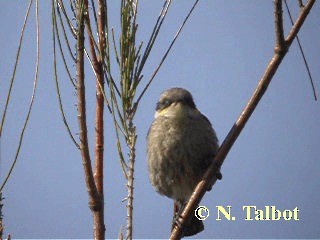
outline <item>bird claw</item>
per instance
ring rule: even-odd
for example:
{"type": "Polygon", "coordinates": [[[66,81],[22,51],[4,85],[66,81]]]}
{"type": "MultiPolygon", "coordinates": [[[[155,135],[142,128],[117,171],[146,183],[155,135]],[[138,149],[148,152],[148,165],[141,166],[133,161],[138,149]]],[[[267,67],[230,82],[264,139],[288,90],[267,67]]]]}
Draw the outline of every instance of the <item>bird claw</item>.
{"type": "Polygon", "coordinates": [[[182,227],[180,220],[182,212],[186,204],[187,203],[182,203],[177,212],[176,211],[173,217],[172,224],[172,228],[173,230],[175,226],[176,226],[180,228],[182,227]]]}

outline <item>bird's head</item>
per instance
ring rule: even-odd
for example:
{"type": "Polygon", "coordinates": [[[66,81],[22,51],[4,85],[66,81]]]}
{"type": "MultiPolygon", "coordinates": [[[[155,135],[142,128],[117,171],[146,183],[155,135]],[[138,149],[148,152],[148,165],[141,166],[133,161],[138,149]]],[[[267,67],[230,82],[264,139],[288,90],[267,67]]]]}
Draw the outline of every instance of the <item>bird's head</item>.
{"type": "Polygon", "coordinates": [[[178,117],[178,119],[180,115],[182,117],[184,116],[189,112],[193,110],[196,110],[196,106],[193,100],[193,98],[190,92],[182,88],[171,88],[167,90],[166,90],[161,94],[158,102],[156,106],[156,110],[155,117],[156,118],[159,116],[169,116],[178,117]]]}

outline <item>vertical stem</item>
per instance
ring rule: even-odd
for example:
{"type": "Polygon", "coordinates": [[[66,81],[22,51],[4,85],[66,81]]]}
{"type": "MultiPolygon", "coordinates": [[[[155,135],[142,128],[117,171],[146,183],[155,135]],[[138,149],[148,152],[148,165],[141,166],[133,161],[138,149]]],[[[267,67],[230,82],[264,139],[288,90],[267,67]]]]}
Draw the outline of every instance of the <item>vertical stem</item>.
{"type": "Polygon", "coordinates": [[[94,239],[104,239],[103,209],[103,202],[97,190],[92,170],[91,161],[89,151],[87,131],[86,116],[86,102],[85,95],[84,72],[84,19],[87,14],[87,9],[85,6],[85,2],[82,0],[78,2],[77,13],[77,23],[78,27],[77,40],[77,75],[78,85],[77,89],[78,93],[78,113],[80,145],[82,160],[84,168],[86,185],[89,196],[89,207],[93,213],[94,225],[94,239]]]}
{"type": "Polygon", "coordinates": [[[97,211],[93,211],[94,230],[94,239],[98,239],[101,240],[105,239],[105,233],[104,216],[104,209],[103,204],[102,202],[100,209],[97,211]]]}
{"type": "Polygon", "coordinates": [[[128,187],[127,206],[127,234],[126,239],[132,239],[133,233],[133,223],[132,225],[133,219],[133,205],[134,185],[134,173],[135,153],[135,146],[137,135],[136,137],[135,127],[133,126],[132,119],[130,119],[129,122],[129,139],[128,144],[130,152],[129,153],[129,161],[128,178],[127,189],[128,187]]]}
{"type": "Polygon", "coordinates": [[[282,12],[283,14],[282,5],[282,0],[274,0],[274,6],[275,10],[274,13],[275,25],[276,43],[275,50],[278,51],[285,51],[285,41],[284,36],[283,21],[282,12]]]}
{"type": "Polygon", "coordinates": [[[94,216],[94,233],[95,239],[105,239],[104,210],[104,205],[103,180],[104,142],[104,120],[103,116],[104,110],[104,100],[103,96],[104,86],[103,63],[104,52],[105,46],[105,37],[104,24],[105,14],[104,9],[105,9],[103,0],[99,0],[98,5],[98,27],[99,49],[99,55],[97,65],[95,66],[96,74],[96,120],[95,125],[96,133],[95,142],[96,140],[95,151],[95,161],[94,178],[101,204],[97,210],[93,212],[94,216]]]}
{"type": "Polygon", "coordinates": [[[102,194],[103,192],[103,163],[104,141],[104,126],[103,122],[104,102],[103,94],[104,88],[104,80],[102,63],[103,59],[105,43],[104,30],[104,12],[103,1],[99,0],[98,24],[99,42],[99,50],[100,54],[98,60],[97,72],[96,97],[96,145],[95,154],[96,152],[95,159],[95,180],[98,192],[102,194]]]}
{"type": "Polygon", "coordinates": [[[2,209],[3,205],[2,200],[3,200],[2,196],[2,192],[0,190],[0,239],[3,239],[3,229],[4,231],[3,224],[3,218],[2,209]]]}

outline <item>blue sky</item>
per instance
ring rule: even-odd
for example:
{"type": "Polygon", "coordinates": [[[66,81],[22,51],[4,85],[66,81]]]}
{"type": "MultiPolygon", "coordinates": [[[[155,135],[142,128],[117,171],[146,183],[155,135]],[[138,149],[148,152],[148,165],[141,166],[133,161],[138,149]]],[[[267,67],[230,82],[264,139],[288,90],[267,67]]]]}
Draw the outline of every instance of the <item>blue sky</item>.
{"type": "MultiPolygon", "coordinates": [[[[212,191],[206,194],[202,202],[210,211],[210,217],[204,222],[206,230],[195,237],[200,238],[320,238],[319,221],[320,208],[319,179],[320,163],[319,159],[320,117],[319,103],[314,101],[309,81],[297,43],[295,41],[274,77],[264,97],[231,150],[222,168],[223,180],[216,183],[212,191]],[[272,205],[281,211],[299,209],[299,221],[246,221],[242,206],[253,205],[260,209],[272,205]],[[235,221],[216,221],[216,206],[231,206],[235,221]]],[[[168,238],[172,216],[172,200],[156,194],[149,183],[146,161],[146,135],[153,118],[155,105],[160,93],[165,89],[175,86],[185,87],[193,94],[197,107],[210,119],[221,143],[245,106],[273,53],[274,35],[273,1],[261,1],[257,4],[250,1],[226,1],[202,0],[198,5],[155,80],[143,99],[135,119],[138,135],[135,177],[134,238],[168,238]]],[[[34,106],[17,165],[4,191],[4,215],[5,233],[11,233],[14,238],[92,238],[92,215],[87,205],[88,199],[86,191],[80,154],[69,138],[60,115],[53,77],[50,1],[40,1],[41,57],[39,83],[34,106]]],[[[27,28],[7,119],[1,142],[0,176],[2,181],[13,159],[32,90],[35,59],[35,12],[33,7],[27,28]]],[[[106,112],[105,147],[105,206],[106,238],[117,238],[121,226],[125,226],[126,207],[122,200],[126,195],[125,180],[122,174],[115,146],[115,136],[110,115],[106,112]]],[[[2,112],[10,79],[27,2],[5,1],[0,7],[1,25],[0,98],[2,112]]],[[[144,72],[145,82],[158,64],[193,1],[174,1],[144,72]]],[[[319,26],[320,6],[316,3],[299,34],[318,92],[320,88],[320,41],[319,26]]],[[[140,1],[140,9],[138,38],[146,42],[163,1],[140,1]]],[[[58,68],[65,110],[73,133],[77,134],[78,130],[74,91],[61,64],[58,68]]],[[[88,73],[86,77],[89,140],[90,146],[93,147],[95,85],[93,76],[88,73]]],[[[118,6],[110,5],[110,24],[119,33],[118,6]]],[[[289,1],[293,15],[297,17],[296,1],[289,1]]],[[[284,13],[286,34],[290,26],[288,15],[284,13]]]]}

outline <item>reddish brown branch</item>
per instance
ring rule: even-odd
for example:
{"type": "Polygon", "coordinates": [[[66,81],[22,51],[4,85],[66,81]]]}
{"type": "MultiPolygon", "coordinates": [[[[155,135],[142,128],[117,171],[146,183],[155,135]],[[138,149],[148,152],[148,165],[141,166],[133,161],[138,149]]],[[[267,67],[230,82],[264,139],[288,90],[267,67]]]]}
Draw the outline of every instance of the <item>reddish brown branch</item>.
{"type": "MultiPolygon", "coordinates": [[[[296,38],[301,54],[307,71],[309,78],[313,93],[315,101],[317,101],[317,94],[313,80],[310,69],[309,68],[308,63],[305,56],[302,46],[302,44],[301,44],[298,36],[297,34],[296,38]]],[[[292,25],[294,25],[294,22],[290,12],[289,7],[286,0],[284,0],[285,5],[290,19],[292,25]]],[[[300,8],[304,6],[301,0],[301,4],[303,5],[299,5],[300,8]]]]}
{"type": "Polygon", "coordinates": [[[99,49],[99,57],[96,63],[94,63],[94,67],[96,70],[96,124],[95,122],[96,130],[96,134],[95,141],[96,139],[95,154],[95,163],[94,176],[97,189],[101,199],[102,203],[99,210],[94,213],[94,227],[95,239],[105,239],[104,210],[104,206],[103,201],[104,197],[103,192],[103,166],[104,156],[103,158],[104,150],[104,120],[103,116],[104,110],[104,98],[103,96],[104,86],[103,63],[105,43],[104,18],[105,20],[104,3],[102,0],[98,0],[98,27],[99,49]]]}
{"type": "MultiPolygon", "coordinates": [[[[216,173],[223,163],[228,153],[258,104],[265,92],[282,60],[286,54],[286,51],[275,51],[274,55],[270,61],[250,100],[229,132],[221,146],[215,158],[213,163],[206,172],[201,181],[199,182],[182,213],[179,219],[180,224],[176,224],[171,234],[170,239],[179,239],[181,236],[181,231],[186,221],[191,215],[196,207],[200,202],[207,189],[208,184],[214,179],[214,183],[217,180],[216,173]]],[[[308,2],[302,10],[297,20],[286,39],[286,46],[288,49],[307,16],[315,1],[316,0],[309,0],[308,2]]]]}
{"type": "Polygon", "coordinates": [[[103,122],[104,100],[103,96],[104,86],[103,63],[103,56],[105,44],[104,20],[105,16],[104,9],[104,4],[102,0],[99,0],[98,5],[98,26],[99,46],[99,50],[100,54],[96,68],[98,69],[97,73],[96,96],[97,100],[96,105],[96,145],[95,154],[96,152],[95,161],[95,177],[97,188],[99,193],[103,194],[103,161],[104,139],[104,135],[103,128],[104,130],[103,122]]]}
{"type": "MultiPolygon", "coordinates": [[[[99,65],[97,57],[95,50],[95,44],[92,33],[91,24],[89,15],[87,15],[85,21],[86,26],[87,34],[89,38],[89,44],[92,61],[92,64],[95,72],[95,76],[99,75],[99,65]]],[[[89,1],[85,0],[85,4],[87,9],[88,9],[88,2],[89,1]]]]}
{"type": "Polygon", "coordinates": [[[80,148],[82,159],[85,175],[85,180],[89,197],[89,206],[92,211],[94,211],[100,207],[102,203],[98,194],[93,175],[89,150],[87,133],[86,114],[86,107],[85,90],[84,77],[85,79],[84,70],[84,30],[85,6],[83,1],[79,1],[77,12],[77,22],[78,26],[77,41],[77,75],[78,85],[77,89],[78,97],[78,115],[80,144],[80,148]]]}
{"type": "MultiPolygon", "coordinates": [[[[104,210],[104,205],[103,182],[104,140],[104,120],[103,116],[104,110],[104,101],[103,94],[104,88],[103,61],[104,44],[105,40],[104,33],[104,3],[99,0],[98,34],[99,42],[99,53],[98,58],[95,49],[95,44],[92,33],[89,15],[87,13],[85,21],[87,32],[89,39],[89,43],[92,62],[96,78],[96,101],[95,140],[95,157],[94,176],[94,180],[97,191],[97,199],[96,201],[100,203],[93,208],[91,208],[93,212],[94,228],[94,239],[105,239],[104,210]]],[[[85,6],[88,10],[88,2],[89,1],[85,0],[85,6]]]]}
{"type": "Polygon", "coordinates": [[[286,41],[286,44],[290,46],[292,42],[297,35],[301,27],[304,22],[304,21],[309,13],[312,7],[315,2],[315,0],[309,0],[306,5],[302,8],[298,17],[295,23],[291,29],[285,41],[286,41]]]}
{"type": "Polygon", "coordinates": [[[275,10],[274,14],[275,24],[276,42],[275,50],[278,51],[284,51],[286,50],[285,47],[284,32],[283,27],[283,20],[282,13],[283,15],[282,4],[282,0],[274,0],[275,10]]]}

